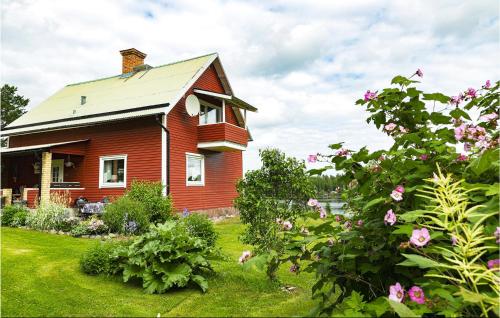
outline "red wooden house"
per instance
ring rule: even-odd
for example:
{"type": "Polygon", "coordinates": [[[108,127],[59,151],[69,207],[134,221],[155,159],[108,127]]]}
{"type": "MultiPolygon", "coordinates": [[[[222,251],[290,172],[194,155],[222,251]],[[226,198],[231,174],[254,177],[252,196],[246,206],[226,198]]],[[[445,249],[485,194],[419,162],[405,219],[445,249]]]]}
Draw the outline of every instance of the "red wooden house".
{"type": "Polygon", "coordinates": [[[155,67],[144,64],[145,54],[135,49],[120,51],[123,61],[122,73],[116,76],[68,85],[6,127],[2,132],[2,137],[8,137],[8,147],[2,149],[2,196],[26,201],[30,207],[38,200],[48,200],[51,192],[68,191],[73,199],[83,195],[91,202],[122,195],[134,179],[161,181],[165,186],[165,194],[171,194],[176,209],[203,210],[231,207],[236,194],[235,183],[242,175],[242,153],[246,148],[250,137],[246,124],[246,112],[257,109],[234,96],[217,54],[208,55],[155,67]]]}

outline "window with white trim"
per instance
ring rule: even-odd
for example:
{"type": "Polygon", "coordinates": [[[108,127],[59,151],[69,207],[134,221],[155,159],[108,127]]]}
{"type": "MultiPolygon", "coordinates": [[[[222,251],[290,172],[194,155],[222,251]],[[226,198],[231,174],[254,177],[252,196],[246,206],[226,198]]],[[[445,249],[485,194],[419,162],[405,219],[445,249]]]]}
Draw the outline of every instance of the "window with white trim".
{"type": "Polygon", "coordinates": [[[203,104],[201,106],[199,118],[200,120],[199,124],[213,124],[223,122],[222,107],[211,106],[203,104]]]}
{"type": "Polygon", "coordinates": [[[117,155],[115,156],[106,156],[100,157],[99,187],[102,188],[126,188],[126,177],[127,155],[117,155]]]}
{"type": "Polygon", "coordinates": [[[204,155],[196,154],[186,153],[186,186],[203,186],[205,178],[204,159],[204,155]]]}

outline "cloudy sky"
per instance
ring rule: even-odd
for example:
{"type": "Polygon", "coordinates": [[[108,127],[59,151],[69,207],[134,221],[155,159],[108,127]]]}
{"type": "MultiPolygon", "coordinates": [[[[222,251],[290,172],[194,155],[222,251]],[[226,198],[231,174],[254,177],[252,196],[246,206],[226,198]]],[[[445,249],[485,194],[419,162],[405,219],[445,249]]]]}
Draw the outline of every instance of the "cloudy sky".
{"type": "Polygon", "coordinates": [[[424,71],[421,89],[455,94],[468,87],[479,87],[486,79],[499,80],[499,0],[451,1],[386,1],[382,0],[344,1],[317,0],[248,1],[196,0],[171,1],[167,0],[135,1],[2,0],[1,81],[19,86],[19,92],[31,99],[30,107],[34,106],[66,84],[119,74],[122,68],[119,50],[134,47],[148,54],[146,62],[152,66],[218,51],[236,95],[259,107],[259,112],[250,116],[249,123],[254,140],[245,154],[245,170],[259,167],[258,149],[269,146],[278,147],[290,155],[303,159],[310,153],[327,152],[327,144],[345,141],[348,147],[355,149],[367,144],[372,150],[390,146],[390,140],[365,122],[366,113],[353,103],[368,89],[376,90],[387,86],[394,74],[411,75],[418,67],[424,71]]]}

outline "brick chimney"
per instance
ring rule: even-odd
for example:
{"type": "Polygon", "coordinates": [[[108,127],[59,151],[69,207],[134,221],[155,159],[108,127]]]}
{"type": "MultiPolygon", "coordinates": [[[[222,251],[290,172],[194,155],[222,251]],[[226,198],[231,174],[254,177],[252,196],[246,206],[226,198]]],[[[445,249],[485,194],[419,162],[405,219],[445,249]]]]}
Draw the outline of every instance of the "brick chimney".
{"type": "Polygon", "coordinates": [[[143,65],[146,54],[143,53],[134,48],[119,51],[122,56],[122,74],[128,73],[133,71],[135,67],[137,67],[143,65]]]}

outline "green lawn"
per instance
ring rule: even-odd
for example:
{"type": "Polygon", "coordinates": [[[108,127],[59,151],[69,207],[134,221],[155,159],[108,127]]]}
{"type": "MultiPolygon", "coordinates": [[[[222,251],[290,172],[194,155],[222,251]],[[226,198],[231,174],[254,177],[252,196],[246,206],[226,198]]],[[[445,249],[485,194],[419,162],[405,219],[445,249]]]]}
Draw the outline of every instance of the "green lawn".
{"type": "Polygon", "coordinates": [[[3,227],[1,235],[1,312],[2,316],[155,316],[159,313],[163,316],[306,316],[314,304],[310,296],[312,276],[306,273],[296,275],[288,272],[288,265],[280,270],[280,277],[283,283],[299,287],[292,294],[284,291],[267,281],[264,273],[244,270],[237,264],[237,260],[243,249],[249,249],[238,241],[238,237],[244,227],[236,220],[231,220],[215,225],[220,234],[219,245],[232,260],[213,262],[216,274],[209,279],[209,291],[203,295],[198,289],[179,289],[160,295],[146,295],[140,286],[123,283],[119,277],[89,276],[79,271],[79,257],[90,246],[97,243],[90,239],[80,239],[21,229],[7,228],[3,227]]]}

